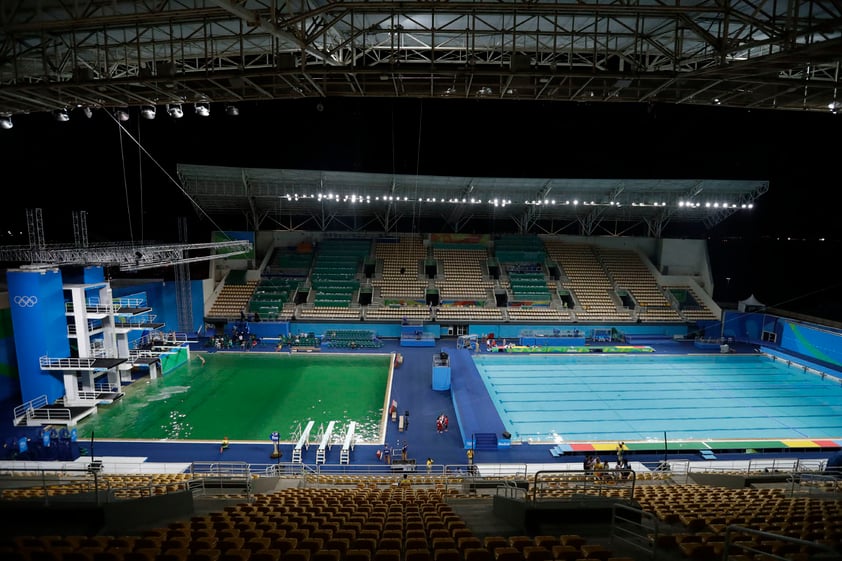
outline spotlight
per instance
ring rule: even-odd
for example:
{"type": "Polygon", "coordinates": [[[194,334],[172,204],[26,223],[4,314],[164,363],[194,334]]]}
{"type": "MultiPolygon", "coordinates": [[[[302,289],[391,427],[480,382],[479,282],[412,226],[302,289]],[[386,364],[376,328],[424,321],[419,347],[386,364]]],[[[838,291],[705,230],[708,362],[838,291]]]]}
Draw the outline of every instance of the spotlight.
{"type": "Polygon", "coordinates": [[[83,108],[83,112],[86,117],[88,118],[92,118],[93,114],[93,111],[91,107],[87,107],[87,106],[83,108]]]}
{"type": "Polygon", "coordinates": [[[140,109],[140,114],[142,118],[149,119],[154,119],[156,115],[156,107],[153,105],[142,105],[140,109]]]}
{"type": "Polygon", "coordinates": [[[129,120],[130,116],[127,108],[119,108],[115,110],[115,116],[119,122],[125,122],[129,120]]]}
{"type": "Polygon", "coordinates": [[[200,102],[195,104],[195,111],[199,116],[204,117],[208,117],[210,113],[210,105],[205,102],[200,102]]]}
{"type": "Polygon", "coordinates": [[[183,117],[183,109],[180,103],[176,103],[172,104],[167,104],[167,112],[172,118],[179,119],[183,117]]]}
{"type": "Polygon", "coordinates": [[[70,120],[69,114],[66,108],[59,109],[53,110],[53,114],[56,121],[61,122],[66,122],[70,120]]]}
{"type": "Polygon", "coordinates": [[[233,105],[227,105],[225,109],[227,115],[230,116],[238,116],[239,114],[239,110],[237,106],[233,105]]]}
{"type": "Polygon", "coordinates": [[[13,128],[13,124],[11,114],[2,114],[0,117],[0,129],[8,130],[13,128]]]}

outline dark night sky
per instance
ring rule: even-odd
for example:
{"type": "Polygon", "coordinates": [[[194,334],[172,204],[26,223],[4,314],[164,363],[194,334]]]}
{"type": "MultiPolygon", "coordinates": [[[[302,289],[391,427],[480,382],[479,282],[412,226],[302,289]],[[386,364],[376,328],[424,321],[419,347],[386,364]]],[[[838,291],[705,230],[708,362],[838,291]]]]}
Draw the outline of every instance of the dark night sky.
{"type": "Polygon", "coordinates": [[[835,142],[827,140],[842,138],[842,115],[675,106],[494,101],[484,100],[329,99],[244,104],[239,117],[228,117],[216,105],[210,118],[200,119],[185,105],[185,118],[173,121],[160,111],[155,121],[140,120],[135,112],[126,126],[140,145],[122,133],[110,116],[98,111],[90,120],[74,110],[68,123],[56,123],[48,113],[16,117],[13,130],[0,130],[0,154],[6,170],[2,244],[26,244],[26,209],[42,208],[47,242],[72,241],[71,210],[86,210],[90,241],[178,240],[176,216],[188,217],[189,241],[204,241],[215,225],[197,216],[175,182],[176,163],[411,174],[503,177],[769,179],[770,187],[750,216],[733,216],[703,235],[709,238],[718,300],[735,300],[753,293],[763,302],[842,321],[842,301],[833,263],[842,245],[842,227],[837,216],[842,199],[835,142]],[[9,238],[7,230],[24,234],[9,238]]]}

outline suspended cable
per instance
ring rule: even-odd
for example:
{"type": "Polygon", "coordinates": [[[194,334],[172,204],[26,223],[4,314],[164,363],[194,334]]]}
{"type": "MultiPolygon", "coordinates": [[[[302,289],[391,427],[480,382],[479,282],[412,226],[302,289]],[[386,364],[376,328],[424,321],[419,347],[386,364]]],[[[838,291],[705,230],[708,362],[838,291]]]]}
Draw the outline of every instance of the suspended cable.
{"type": "MultiPolygon", "coordinates": [[[[137,158],[138,156],[138,172],[140,203],[140,218],[141,240],[145,240],[145,226],[143,190],[144,185],[143,180],[143,170],[142,151],[138,148],[137,158]]],[[[140,142],[141,132],[141,121],[138,121],[138,139],[140,142]]]]}
{"type": "Polygon", "coordinates": [[[419,103],[418,137],[417,139],[416,162],[413,209],[412,232],[415,235],[417,226],[416,223],[416,215],[417,207],[420,203],[418,196],[418,179],[420,171],[420,160],[422,133],[423,111],[423,99],[419,103]]]}
{"type": "MultiPolygon", "coordinates": [[[[125,149],[123,142],[123,136],[120,129],[118,128],[119,143],[121,158],[121,163],[123,179],[124,193],[126,204],[127,220],[130,234],[129,238],[132,246],[134,246],[134,240],[132,223],[131,206],[128,187],[126,167],[125,149]]],[[[116,118],[111,116],[124,131],[125,129],[116,118]]]]}
{"type": "Polygon", "coordinates": [[[200,214],[204,216],[211,224],[218,231],[229,241],[236,241],[227,235],[227,234],[210,216],[184,189],[172,176],[142,145],[125,127],[122,123],[118,120],[109,112],[108,114],[122,130],[138,147],[161,171],[178,190],[193,204],[200,214]]]}

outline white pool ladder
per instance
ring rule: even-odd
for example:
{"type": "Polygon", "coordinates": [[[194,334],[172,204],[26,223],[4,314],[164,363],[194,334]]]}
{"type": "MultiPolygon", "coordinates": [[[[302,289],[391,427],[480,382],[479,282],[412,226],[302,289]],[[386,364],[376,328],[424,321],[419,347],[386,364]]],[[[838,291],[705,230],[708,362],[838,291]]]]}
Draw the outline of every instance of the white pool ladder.
{"type": "Polygon", "coordinates": [[[309,449],[309,436],[315,422],[311,419],[307,424],[303,431],[302,430],[297,442],[293,449],[291,462],[295,463],[302,463],[302,458],[303,450],[309,449]]]}
{"type": "Polygon", "coordinates": [[[340,454],[340,464],[350,464],[350,451],[353,450],[355,439],[355,435],[356,421],[350,421],[345,436],[342,448],[340,454]]]}
{"type": "Polygon", "coordinates": [[[326,429],[322,432],[319,447],[316,453],[316,464],[324,464],[326,460],[326,453],[330,448],[330,439],[335,425],[335,421],[330,421],[326,429]]]}

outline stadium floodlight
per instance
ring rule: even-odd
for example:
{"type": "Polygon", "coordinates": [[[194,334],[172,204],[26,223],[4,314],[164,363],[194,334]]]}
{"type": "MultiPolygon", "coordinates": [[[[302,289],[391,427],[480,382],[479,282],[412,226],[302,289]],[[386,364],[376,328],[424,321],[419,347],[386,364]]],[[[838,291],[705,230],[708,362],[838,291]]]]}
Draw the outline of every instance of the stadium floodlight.
{"type": "Polygon", "coordinates": [[[127,122],[130,118],[128,108],[119,108],[115,110],[115,116],[117,120],[121,122],[127,122]]]}
{"type": "Polygon", "coordinates": [[[183,109],[181,103],[175,103],[171,104],[167,104],[167,112],[172,118],[179,119],[183,117],[183,109]]]}
{"type": "Polygon", "coordinates": [[[140,109],[140,115],[145,119],[150,120],[155,118],[156,114],[156,107],[153,105],[142,105],[140,109]]]}
{"type": "Polygon", "coordinates": [[[239,114],[239,109],[237,106],[233,105],[227,105],[225,109],[227,115],[230,116],[238,116],[239,114]]]}
{"type": "Polygon", "coordinates": [[[13,128],[13,123],[12,119],[11,114],[5,113],[0,115],[0,129],[8,130],[13,128]]]}
{"type": "Polygon", "coordinates": [[[70,120],[69,114],[66,108],[61,108],[53,111],[53,115],[56,121],[61,122],[66,122],[70,120]]]}
{"type": "Polygon", "coordinates": [[[199,116],[206,117],[210,116],[210,107],[209,103],[205,102],[199,102],[195,104],[195,111],[199,116]]]}

